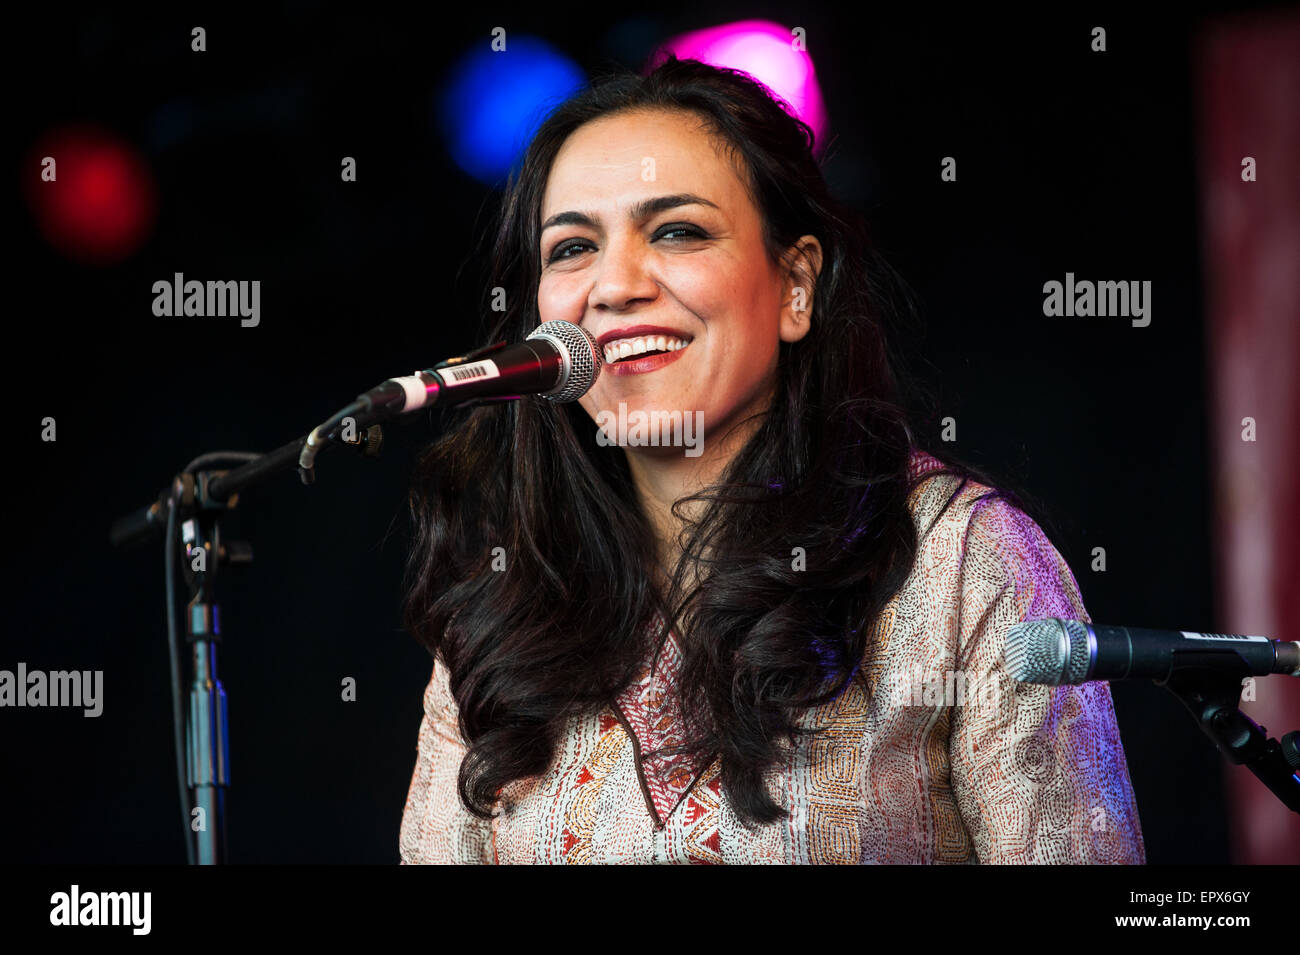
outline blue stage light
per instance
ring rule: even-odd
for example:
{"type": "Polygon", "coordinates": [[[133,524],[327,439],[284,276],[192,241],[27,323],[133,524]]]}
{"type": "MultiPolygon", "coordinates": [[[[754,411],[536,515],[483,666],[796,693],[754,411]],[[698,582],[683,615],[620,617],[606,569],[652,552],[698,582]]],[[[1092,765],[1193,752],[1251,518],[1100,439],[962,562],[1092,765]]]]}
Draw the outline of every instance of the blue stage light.
{"type": "Polygon", "coordinates": [[[575,63],[542,40],[529,36],[509,35],[505,51],[492,51],[486,38],[482,46],[463,57],[452,70],[450,81],[439,97],[439,119],[448,150],[458,166],[477,179],[490,185],[498,185],[519,157],[548,111],[576,92],[587,82],[584,72],[575,63]]]}

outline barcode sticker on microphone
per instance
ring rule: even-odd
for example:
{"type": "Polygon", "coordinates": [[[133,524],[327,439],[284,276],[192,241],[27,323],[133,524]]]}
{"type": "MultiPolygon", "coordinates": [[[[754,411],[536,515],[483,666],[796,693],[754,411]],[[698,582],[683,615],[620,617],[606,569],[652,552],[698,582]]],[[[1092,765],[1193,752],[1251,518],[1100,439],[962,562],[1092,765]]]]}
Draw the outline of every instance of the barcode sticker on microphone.
{"type": "Polygon", "coordinates": [[[1269,642],[1269,638],[1262,636],[1230,634],[1205,634],[1181,631],[1181,634],[1187,639],[1210,640],[1234,640],[1257,641],[1269,642]]]}
{"type": "Polygon", "coordinates": [[[451,387],[477,381],[500,377],[500,372],[494,361],[486,359],[447,367],[438,370],[447,387],[451,387]]]}

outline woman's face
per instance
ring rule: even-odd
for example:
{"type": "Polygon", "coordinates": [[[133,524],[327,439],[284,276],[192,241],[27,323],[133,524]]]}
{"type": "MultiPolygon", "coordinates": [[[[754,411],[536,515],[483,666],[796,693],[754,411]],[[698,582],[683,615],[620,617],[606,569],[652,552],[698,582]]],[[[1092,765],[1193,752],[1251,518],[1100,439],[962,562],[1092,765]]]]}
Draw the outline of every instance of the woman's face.
{"type": "MultiPolygon", "coordinates": [[[[754,411],[765,409],[775,383],[779,341],[797,341],[807,332],[812,314],[808,272],[786,270],[771,262],[764,247],[761,219],[734,164],[693,113],[655,111],[615,115],[590,122],[570,135],[555,159],[543,198],[538,305],[541,321],[564,320],[584,327],[596,338],[605,362],[595,386],[579,401],[595,422],[601,413],[664,412],[703,413],[694,419],[702,425],[705,447],[754,411]]],[[[820,248],[810,235],[799,244],[811,247],[812,275],[820,265],[820,248]]],[[[682,449],[635,446],[630,451],[682,455],[682,449]]]]}

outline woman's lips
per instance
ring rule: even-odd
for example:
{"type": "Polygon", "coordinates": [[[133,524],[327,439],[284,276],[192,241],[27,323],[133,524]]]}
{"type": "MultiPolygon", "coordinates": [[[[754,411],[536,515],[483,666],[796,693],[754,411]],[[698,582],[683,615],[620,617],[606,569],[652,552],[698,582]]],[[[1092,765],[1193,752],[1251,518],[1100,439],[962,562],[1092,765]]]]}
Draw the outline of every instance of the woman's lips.
{"type": "Polygon", "coordinates": [[[692,342],[675,351],[661,353],[623,360],[618,362],[604,364],[604,370],[610,374],[621,375],[642,374],[658,370],[675,361],[691,347],[692,342]]]}

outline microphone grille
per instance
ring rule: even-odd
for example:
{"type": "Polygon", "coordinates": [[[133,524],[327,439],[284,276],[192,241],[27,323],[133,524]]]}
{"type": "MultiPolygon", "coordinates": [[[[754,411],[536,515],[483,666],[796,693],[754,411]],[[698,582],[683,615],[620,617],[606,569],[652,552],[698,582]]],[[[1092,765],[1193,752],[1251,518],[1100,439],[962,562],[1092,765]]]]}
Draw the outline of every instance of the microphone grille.
{"type": "Polygon", "coordinates": [[[1004,662],[1010,675],[1019,682],[1053,685],[1082,683],[1086,677],[1090,660],[1088,630],[1086,625],[1078,621],[1049,618],[1016,624],[1007,631],[1004,648],[1004,662]]]}
{"type": "Polygon", "coordinates": [[[589,332],[570,322],[557,320],[543,323],[529,335],[527,339],[544,338],[554,344],[562,355],[561,373],[554,388],[542,394],[551,401],[561,403],[573,401],[585,394],[594,384],[599,375],[601,363],[596,342],[589,332]]]}

